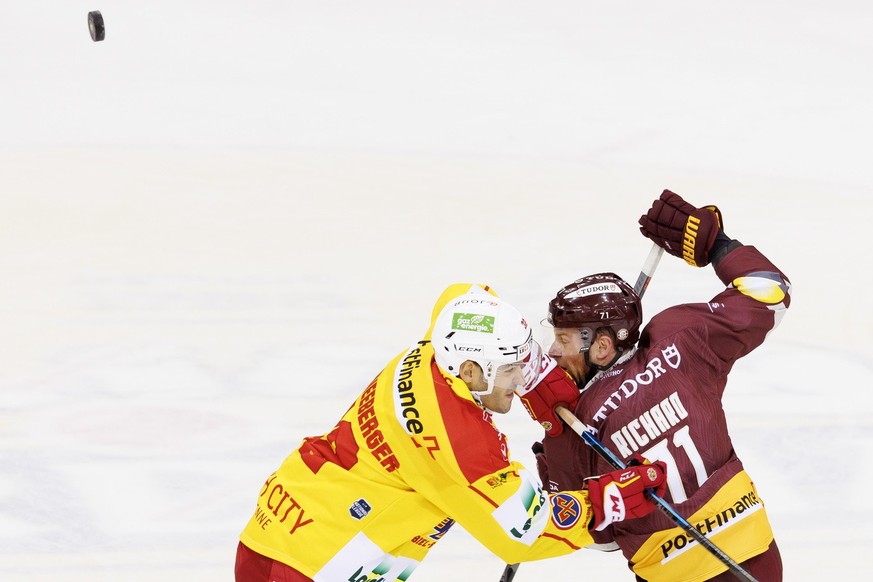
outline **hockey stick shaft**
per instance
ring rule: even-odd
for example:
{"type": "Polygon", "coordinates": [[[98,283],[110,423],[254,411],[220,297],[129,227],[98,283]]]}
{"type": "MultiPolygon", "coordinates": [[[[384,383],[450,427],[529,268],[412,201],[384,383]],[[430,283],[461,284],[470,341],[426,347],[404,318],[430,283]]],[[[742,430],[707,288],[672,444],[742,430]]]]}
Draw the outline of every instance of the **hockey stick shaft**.
{"type": "Polygon", "coordinates": [[[499,582],[512,582],[513,578],[514,578],[519,566],[519,563],[515,563],[513,564],[507,564],[501,577],[499,582]]]}
{"type": "MultiPolygon", "coordinates": [[[[647,489],[647,495],[673,522],[718,559],[738,578],[747,582],[758,582],[752,576],[676,511],[671,505],[651,489],[647,489]]],[[[604,446],[571,411],[558,405],[556,412],[580,437],[614,468],[618,470],[626,468],[625,464],[611,451],[604,446]]]]}
{"type": "Polygon", "coordinates": [[[653,243],[652,247],[646,259],[636,282],[634,286],[634,290],[641,299],[645,293],[653,275],[664,253],[664,249],[653,243]]]}

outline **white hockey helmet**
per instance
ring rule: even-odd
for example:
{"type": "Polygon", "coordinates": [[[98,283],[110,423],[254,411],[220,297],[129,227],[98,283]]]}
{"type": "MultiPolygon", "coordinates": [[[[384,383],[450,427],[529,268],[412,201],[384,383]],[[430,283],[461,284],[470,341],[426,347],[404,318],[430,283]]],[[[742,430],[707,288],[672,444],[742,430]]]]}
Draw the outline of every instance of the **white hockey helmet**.
{"type": "Polygon", "coordinates": [[[488,391],[472,393],[477,397],[489,394],[493,391],[496,377],[517,368],[522,373],[510,375],[515,379],[513,389],[526,389],[539,376],[542,349],[533,338],[531,329],[527,321],[517,309],[498,297],[483,292],[472,292],[460,296],[448,302],[436,318],[432,334],[432,341],[437,365],[450,375],[458,377],[462,363],[469,360],[479,365],[488,384],[488,391]]]}

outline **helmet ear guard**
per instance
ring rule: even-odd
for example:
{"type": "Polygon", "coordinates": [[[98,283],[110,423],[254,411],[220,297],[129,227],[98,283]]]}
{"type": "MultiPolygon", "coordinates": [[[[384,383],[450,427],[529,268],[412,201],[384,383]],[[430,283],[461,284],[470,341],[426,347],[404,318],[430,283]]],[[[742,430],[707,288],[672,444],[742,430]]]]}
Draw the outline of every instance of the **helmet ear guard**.
{"type": "Polygon", "coordinates": [[[583,353],[588,351],[596,336],[596,329],[589,327],[583,327],[578,329],[581,337],[582,346],[579,353],[583,353]]]}
{"type": "Polygon", "coordinates": [[[639,338],[639,330],[642,320],[642,311],[640,298],[629,284],[613,273],[599,273],[578,279],[562,288],[550,302],[547,322],[557,328],[579,328],[583,336],[583,352],[587,350],[595,338],[598,328],[609,328],[614,335],[616,346],[622,350],[632,347],[639,338]]]}

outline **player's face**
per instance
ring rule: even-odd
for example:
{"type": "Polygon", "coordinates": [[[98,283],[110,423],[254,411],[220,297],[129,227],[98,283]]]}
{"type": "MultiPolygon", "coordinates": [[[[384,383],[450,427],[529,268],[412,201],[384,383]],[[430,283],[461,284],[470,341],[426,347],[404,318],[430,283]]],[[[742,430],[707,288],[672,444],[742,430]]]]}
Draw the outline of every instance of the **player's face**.
{"type": "Polygon", "coordinates": [[[554,328],[554,340],[551,345],[548,353],[557,361],[558,365],[568,373],[580,387],[584,384],[588,369],[584,356],[581,352],[583,345],[582,335],[580,330],[576,328],[554,328]]]}
{"type": "MultiPolygon", "coordinates": [[[[501,365],[494,376],[494,387],[491,393],[479,396],[482,405],[491,412],[503,414],[511,409],[516,387],[523,386],[525,381],[522,364],[501,365]]],[[[488,392],[488,382],[478,365],[472,370],[472,381],[469,382],[471,391],[478,392],[488,392]]]]}
{"type": "Polygon", "coordinates": [[[494,389],[491,394],[482,397],[483,405],[490,410],[497,413],[505,413],[509,411],[511,407],[515,390],[525,385],[525,380],[522,364],[510,364],[500,366],[495,374],[494,383],[494,389]],[[490,400],[489,397],[495,397],[490,400]]]}

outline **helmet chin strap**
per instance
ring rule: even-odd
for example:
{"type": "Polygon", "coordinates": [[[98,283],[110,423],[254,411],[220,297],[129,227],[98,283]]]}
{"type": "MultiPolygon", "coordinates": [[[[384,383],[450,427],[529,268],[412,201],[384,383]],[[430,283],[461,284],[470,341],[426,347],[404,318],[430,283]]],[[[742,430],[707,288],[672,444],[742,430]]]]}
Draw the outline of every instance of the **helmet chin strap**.
{"type": "Polygon", "coordinates": [[[591,362],[590,357],[590,353],[588,348],[583,347],[580,351],[584,356],[585,361],[590,370],[594,370],[596,372],[608,370],[610,368],[617,362],[624,353],[624,349],[620,347],[617,348],[616,353],[612,360],[605,365],[598,365],[591,362]]]}
{"type": "MultiPolygon", "coordinates": [[[[486,377],[487,381],[488,389],[483,391],[472,391],[471,389],[471,394],[476,402],[481,406],[485,407],[481,399],[483,397],[492,394],[495,388],[495,377],[486,377]]],[[[521,388],[524,386],[519,386],[516,388],[521,388]]]]}
{"type": "Polygon", "coordinates": [[[477,362],[480,368],[483,372],[483,376],[486,380],[488,389],[484,391],[472,391],[471,389],[471,394],[476,402],[481,406],[485,407],[484,406],[481,399],[483,397],[492,394],[494,390],[495,386],[495,379],[492,374],[490,377],[485,374],[482,364],[477,362]]]}

